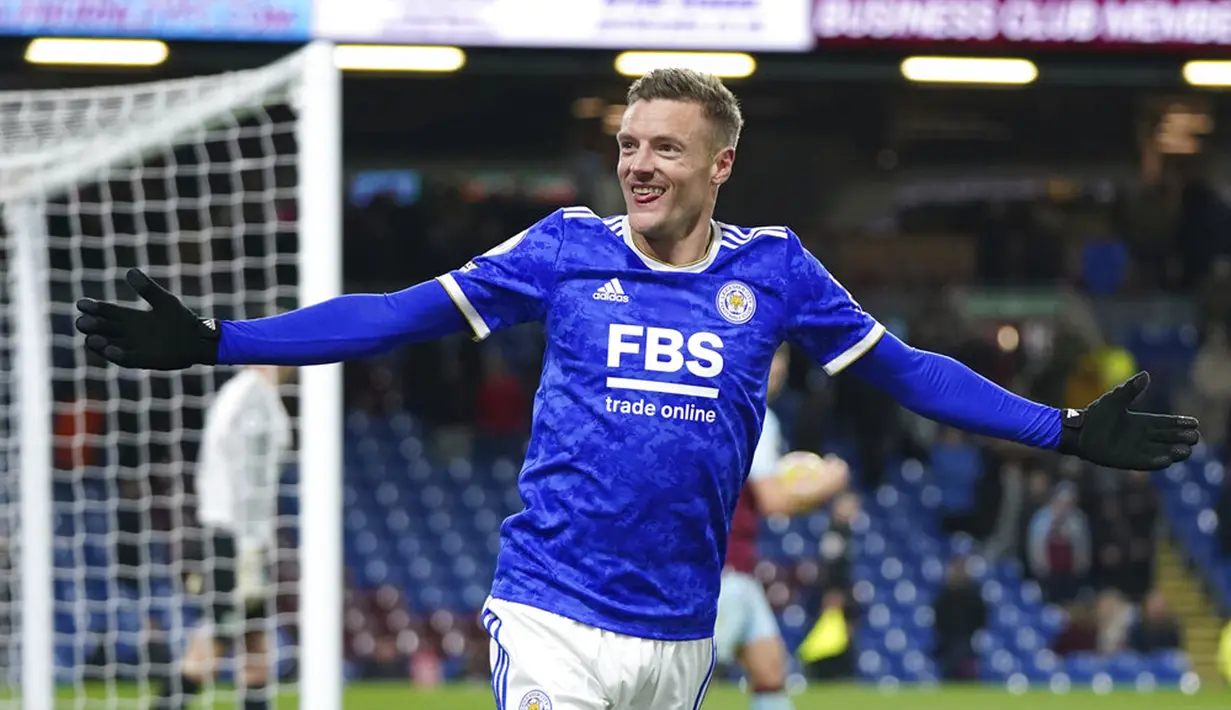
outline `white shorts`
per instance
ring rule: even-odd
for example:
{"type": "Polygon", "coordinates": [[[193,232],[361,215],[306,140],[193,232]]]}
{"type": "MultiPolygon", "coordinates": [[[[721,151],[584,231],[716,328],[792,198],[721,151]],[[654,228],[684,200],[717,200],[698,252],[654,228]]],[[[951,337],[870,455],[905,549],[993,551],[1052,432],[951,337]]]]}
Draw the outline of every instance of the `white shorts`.
{"type": "Polygon", "coordinates": [[[740,649],[752,642],[769,638],[779,638],[781,634],[776,618],[761,583],[754,577],[740,572],[726,571],[722,577],[715,633],[715,640],[718,661],[724,664],[733,664],[740,649]]]}
{"type": "Polygon", "coordinates": [[[699,710],[716,666],[713,640],[665,641],[638,638],[601,630],[531,606],[489,598],[482,613],[482,621],[491,636],[492,687],[498,710],[699,710]]]}

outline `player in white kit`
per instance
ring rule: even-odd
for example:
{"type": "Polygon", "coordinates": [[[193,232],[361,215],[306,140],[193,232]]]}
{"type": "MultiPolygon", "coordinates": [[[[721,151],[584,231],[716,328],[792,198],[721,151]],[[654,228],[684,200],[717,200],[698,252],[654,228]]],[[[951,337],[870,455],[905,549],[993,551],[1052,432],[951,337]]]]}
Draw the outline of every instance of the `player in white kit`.
{"type": "Polygon", "coordinates": [[[267,696],[269,643],[264,627],[273,593],[267,571],[276,545],[277,496],[282,467],[292,441],[291,423],[279,390],[279,367],[253,366],[242,369],[221,387],[207,410],[195,483],[198,519],[202,528],[202,574],[192,576],[199,588],[188,590],[200,598],[207,618],[192,634],[177,681],[165,683],[160,696],[158,710],[180,710],[190,704],[203,683],[215,676],[220,657],[233,650],[243,665],[235,674],[240,688],[241,710],[265,710],[271,706],[267,696]]]}

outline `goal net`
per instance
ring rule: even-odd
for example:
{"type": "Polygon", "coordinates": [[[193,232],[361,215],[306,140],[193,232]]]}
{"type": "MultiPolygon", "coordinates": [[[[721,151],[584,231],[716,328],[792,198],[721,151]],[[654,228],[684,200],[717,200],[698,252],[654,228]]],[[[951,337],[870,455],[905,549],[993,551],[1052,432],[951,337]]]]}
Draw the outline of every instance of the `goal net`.
{"type": "MultiPolygon", "coordinates": [[[[232,562],[211,558],[197,514],[195,476],[206,409],[235,368],[197,368],[179,374],[121,370],[88,353],[73,326],[76,300],[87,297],[144,306],[123,281],[127,268],[140,267],[199,312],[226,319],[260,317],[298,306],[300,280],[297,127],[304,52],[260,69],[172,81],[68,90],[0,92],[0,270],[9,277],[0,281],[0,664],[5,689],[0,689],[0,707],[20,707],[23,683],[44,669],[19,668],[23,645],[41,637],[31,600],[23,599],[22,573],[40,569],[36,558],[50,548],[51,652],[58,708],[144,708],[159,694],[164,680],[178,678],[189,642],[213,618],[209,579],[232,562]],[[44,329],[49,452],[36,457],[20,428],[41,423],[18,420],[31,402],[21,401],[23,378],[38,377],[36,356],[23,361],[19,322],[44,329]],[[40,460],[49,465],[51,541],[23,533],[32,476],[20,473],[40,460]]],[[[276,487],[277,519],[267,557],[267,602],[251,628],[263,629],[270,641],[268,693],[275,697],[295,681],[297,662],[298,527],[297,456],[292,452],[276,487]]],[[[243,682],[231,653],[219,662],[216,680],[204,683],[199,707],[235,707],[235,686],[243,682]]],[[[281,385],[299,444],[297,385],[294,377],[281,385]]],[[[242,633],[235,641],[236,655],[246,650],[242,633]]]]}

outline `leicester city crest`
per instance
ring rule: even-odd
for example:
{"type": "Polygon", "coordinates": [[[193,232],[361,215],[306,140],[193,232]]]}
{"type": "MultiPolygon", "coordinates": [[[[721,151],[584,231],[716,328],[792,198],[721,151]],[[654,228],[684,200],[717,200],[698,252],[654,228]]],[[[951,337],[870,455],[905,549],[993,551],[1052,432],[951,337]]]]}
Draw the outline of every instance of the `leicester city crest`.
{"type": "Polygon", "coordinates": [[[732,281],[723,285],[719,291],[716,300],[717,309],[724,319],[734,324],[743,324],[748,322],[754,315],[756,308],[756,298],[751,288],[739,281],[732,281]]]}
{"type": "Polygon", "coordinates": [[[519,705],[519,710],[551,710],[552,706],[551,702],[547,694],[539,690],[532,690],[523,697],[519,705]]]}

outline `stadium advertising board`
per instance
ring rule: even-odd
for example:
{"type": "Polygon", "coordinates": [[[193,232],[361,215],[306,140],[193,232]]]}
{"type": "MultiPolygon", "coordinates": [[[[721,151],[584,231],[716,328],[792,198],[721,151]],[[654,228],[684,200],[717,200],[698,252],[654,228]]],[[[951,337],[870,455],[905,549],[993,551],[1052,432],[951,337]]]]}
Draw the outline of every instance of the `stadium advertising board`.
{"type": "Polygon", "coordinates": [[[813,22],[819,44],[863,42],[909,42],[998,43],[1067,46],[1208,46],[1231,45],[1231,0],[815,0],[813,22]]]}
{"type": "Polygon", "coordinates": [[[0,34],[24,36],[131,37],[163,39],[191,39],[277,41],[306,41],[311,29],[312,0],[0,0],[0,34]]]}
{"type": "Polygon", "coordinates": [[[810,25],[810,0],[316,0],[315,35],[340,41],[524,47],[794,51],[808,50],[814,42],[810,25]]]}

